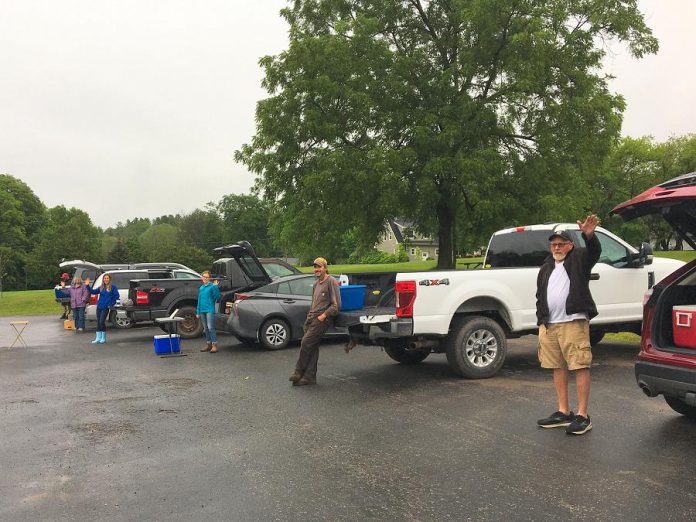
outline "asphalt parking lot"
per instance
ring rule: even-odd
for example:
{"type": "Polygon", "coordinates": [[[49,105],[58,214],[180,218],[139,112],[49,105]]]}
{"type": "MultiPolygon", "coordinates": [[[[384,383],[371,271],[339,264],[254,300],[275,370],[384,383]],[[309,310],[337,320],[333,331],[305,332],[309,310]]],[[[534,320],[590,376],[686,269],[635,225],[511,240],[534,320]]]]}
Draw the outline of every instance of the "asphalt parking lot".
{"type": "MultiPolygon", "coordinates": [[[[661,398],[645,398],[635,384],[632,365],[637,346],[603,343],[596,349],[590,413],[595,428],[585,436],[571,438],[561,430],[538,430],[534,421],[556,409],[550,375],[537,367],[535,336],[512,341],[507,363],[495,378],[473,382],[453,377],[443,355],[433,355],[417,366],[396,365],[380,349],[360,347],[345,355],[341,342],[326,343],[321,349],[318,386],[293,388],[287,380],[293,368],[298,346],[274,353],[237,343],[233,337],[221,337],[219,354],[199,353],[200,341],[184,341],[184,357],[162,359],[153,355],[152,336],[161,332],[151,327],[109,332],[107,345],[92,345],[93,332],[82,335],[64,331],[56,318],[33,317],[26,333],[29,348],[0,348],[0,389],[2,420],[0,520],[425,520],[687,520],[696,517],[694,482],[696,424],[672,412],[661,398]]],[[[12,342],[8,317],[0,324],[0,347],[12,342]]]]}

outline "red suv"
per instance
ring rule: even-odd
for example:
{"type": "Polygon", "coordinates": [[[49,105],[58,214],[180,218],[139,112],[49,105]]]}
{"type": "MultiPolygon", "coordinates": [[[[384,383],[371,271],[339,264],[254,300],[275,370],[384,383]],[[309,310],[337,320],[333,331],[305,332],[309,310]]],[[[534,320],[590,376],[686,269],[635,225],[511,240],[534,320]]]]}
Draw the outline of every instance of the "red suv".
{"type": "MultiPolygon", "coordinates": [[[[662,394],[670,407],[677,412],[696,419],[696,260],[693,260],[663,279],[645,294],[640,353],[635,365],[635,374],[638,385],[648,396],[653,397],[662,394]]],[[[679,234],[692,249],[696,250],[696,171],[668,181],[650,189],[632,199],[617,206],[612,211],[627,220],[650,214],[660,214],[679,234]]]]}

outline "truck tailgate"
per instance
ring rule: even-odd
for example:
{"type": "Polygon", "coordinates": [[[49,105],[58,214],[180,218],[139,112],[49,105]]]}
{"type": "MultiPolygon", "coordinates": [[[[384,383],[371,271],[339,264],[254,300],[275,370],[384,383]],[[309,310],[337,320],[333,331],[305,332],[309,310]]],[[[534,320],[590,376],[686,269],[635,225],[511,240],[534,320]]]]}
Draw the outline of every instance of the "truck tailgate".
{"type": "Polygon", "coordinates": [[[367,307],[358,310],[344,311],[339,312],[338,316],[336,317],[335,326],[340,327],[348,327],[360,324],[361,323],[360,318],[364,316],[370,317],[379,316],[395,316],[396,311],[393,306],[388,306],[386,307],[367,307]]]}

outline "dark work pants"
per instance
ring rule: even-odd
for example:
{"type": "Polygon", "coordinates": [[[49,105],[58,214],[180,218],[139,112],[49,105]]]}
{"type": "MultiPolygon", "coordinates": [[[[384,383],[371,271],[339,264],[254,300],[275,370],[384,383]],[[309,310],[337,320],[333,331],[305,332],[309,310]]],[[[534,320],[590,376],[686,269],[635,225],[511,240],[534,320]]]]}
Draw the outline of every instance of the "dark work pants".
{"type": "Polygon", "coordinates": [[[101,309],[97,308],[97,331],[106,332],[106,321],[109,314],[109,308],[101,309]]]}
{"type": "Polygon", "coordinates": [[[306,320],[304,327],[305,331],[301,343],[299,356],[296,365],[296,369],[303,373],[303,376],[312,379],[316,379],[319,350],[319,346],[322,338],[329,326],[329,320],[320,321],[316,318],[306,320]]]}

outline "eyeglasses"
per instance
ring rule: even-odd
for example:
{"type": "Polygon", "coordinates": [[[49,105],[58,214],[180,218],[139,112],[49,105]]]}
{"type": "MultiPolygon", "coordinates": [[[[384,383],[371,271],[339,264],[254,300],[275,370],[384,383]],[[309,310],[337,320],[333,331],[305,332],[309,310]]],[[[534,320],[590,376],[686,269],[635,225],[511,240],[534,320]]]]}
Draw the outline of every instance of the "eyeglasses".
{"type": "Polygon", "coordinates": [[[550,243],[550,247],[553,248],[560,248],[564,247],[569,244],[571,243],[569,242],[557,242],[555,243],[550,243]]]}
{"type": "Polygon", "coordinates": [[[203,274],[202,279],[208,279],[211,277],[208,275],[204,275],[203,274]]]}

